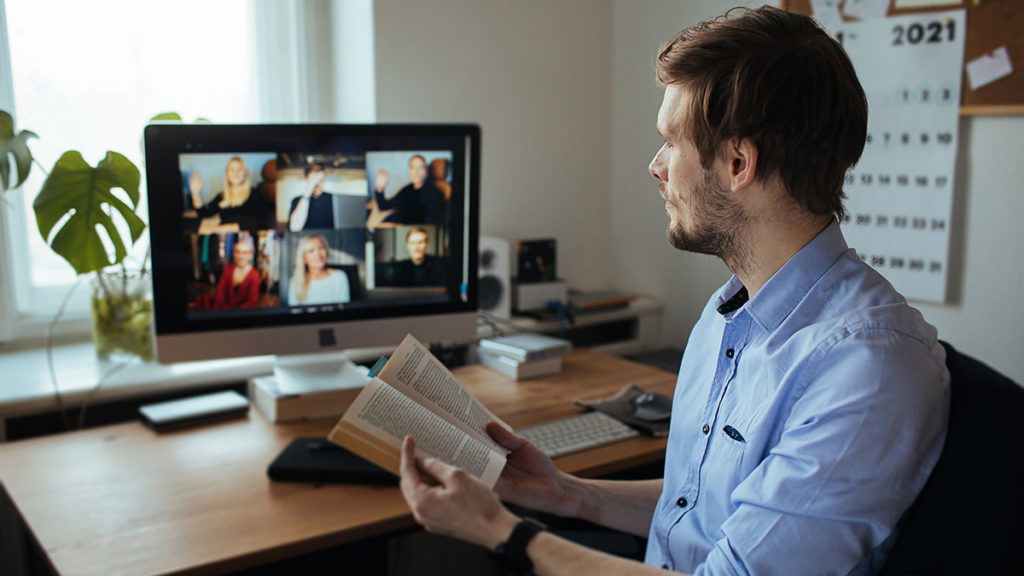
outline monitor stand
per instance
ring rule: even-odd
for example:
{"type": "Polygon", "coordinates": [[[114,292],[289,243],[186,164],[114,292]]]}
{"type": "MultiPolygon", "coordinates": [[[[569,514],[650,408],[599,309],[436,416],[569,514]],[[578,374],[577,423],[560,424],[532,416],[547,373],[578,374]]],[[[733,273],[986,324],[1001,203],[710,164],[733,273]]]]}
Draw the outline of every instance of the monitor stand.
{"type": "Polygon", "coordinates": [[[369,368],[353,363],[345,352],[341,353],[276,356],[273,369],[278,390],[285,395],[296,395],[328,390],[360,388],[369,382],[369,368]]]}

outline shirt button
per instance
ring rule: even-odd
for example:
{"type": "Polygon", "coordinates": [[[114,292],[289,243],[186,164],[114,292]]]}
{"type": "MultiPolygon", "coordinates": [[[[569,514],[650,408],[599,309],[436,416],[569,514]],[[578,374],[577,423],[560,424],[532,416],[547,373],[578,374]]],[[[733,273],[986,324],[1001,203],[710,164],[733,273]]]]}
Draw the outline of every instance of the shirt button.
{"type": "Polygon", "coordinates": [[[731,349],[727,349],[726,354],[727,358],[731,359],[732,358],[733,358],[735,354],[734,349],[730,348],[731,349]]]}
{"type": "Polygon", "coordinates": [[[679,507],[686,507],[688,502],[687,502],[686,498],[682,497],[680,497],[676,502],[679,507]]]}
{"type": "Polygon", "coordinates": [[[706,423],[702,428],[702,432],[706,435],[708,434],[710,429],[708,425],[706,423]]]}

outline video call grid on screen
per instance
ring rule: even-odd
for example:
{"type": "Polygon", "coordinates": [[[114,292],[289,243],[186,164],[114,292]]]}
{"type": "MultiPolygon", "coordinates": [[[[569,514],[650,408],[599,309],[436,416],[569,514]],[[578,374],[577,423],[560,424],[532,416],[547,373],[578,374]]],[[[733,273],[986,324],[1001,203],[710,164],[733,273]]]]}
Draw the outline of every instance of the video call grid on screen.
{"type": "Polygon", "coordinates": [[[181,185],[171,203],[163,190],[158,205],[174,210],[176,218],[162,218],[154,226],[155,297],[161,301],[175,300],[181,316],[175,324],[192,330],[205,324],[264,325],[278,317],[284,323],[316,318],[365,318],[408,313],[406,305],[427,313],[435,303],[438,310],[450,311],[451,304],[468,303],[467,208],[466,198],[468,150],[465,137],[447,136],[335,137],[330,143],[278,143],[266,150],[217,139],[181,143],[174,168],[181,185]],[[176,235],[176,246],[157,247],[176,235]],[[172,220],[177,221],[177,235],[169,234],[172,220]],[[156,260],[169,255],[166,267],[156,260]]]}

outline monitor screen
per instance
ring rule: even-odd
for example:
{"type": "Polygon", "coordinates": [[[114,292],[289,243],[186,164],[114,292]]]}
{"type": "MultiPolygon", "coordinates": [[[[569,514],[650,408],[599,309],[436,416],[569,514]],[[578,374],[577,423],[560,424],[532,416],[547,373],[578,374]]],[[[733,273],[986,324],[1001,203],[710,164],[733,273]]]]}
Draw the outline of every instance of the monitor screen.
{"type": "Polygon", "coordinates": [[[396,344],[410,331],[422,341],[473,339],[475,330],[478,223],[480,132],[476,125],[269,125],[153,124],[144,130],[153,270],[154,317],[158,361],[171,362],[272,354],[302,354],[396,344]]]}

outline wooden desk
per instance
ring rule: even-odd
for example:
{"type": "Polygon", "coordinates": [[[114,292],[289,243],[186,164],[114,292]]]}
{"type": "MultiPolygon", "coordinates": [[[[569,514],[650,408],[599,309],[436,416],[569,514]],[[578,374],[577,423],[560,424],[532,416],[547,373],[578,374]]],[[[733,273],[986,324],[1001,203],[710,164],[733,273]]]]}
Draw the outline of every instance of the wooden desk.
{"type": "MultiPolygon", "coordinates": [[[[409,527],[414,524],[398,488],[270,482],[266,475],[267,466],[292,437],[326,435],[335,419],[274,426],[253,409],[248,418],[159,435],[136,422],[0,445],[0,482],[55,571],[64,574],[117,574],[215,573],[246,568],[409,527]]],[[[578,413],[571,400],[607,396],[629,383],[670,394],[676,381],[673,374],[596,352],[579,349],[565,359],[563,374],[516,383],[478,365],[457,369],[454,374],[495,413],[517,428],[578,413]]],[[[663,458],[665,439],[637,438],[555,460],[561,469],[586,476],[601,475],[663,458]]]]}

